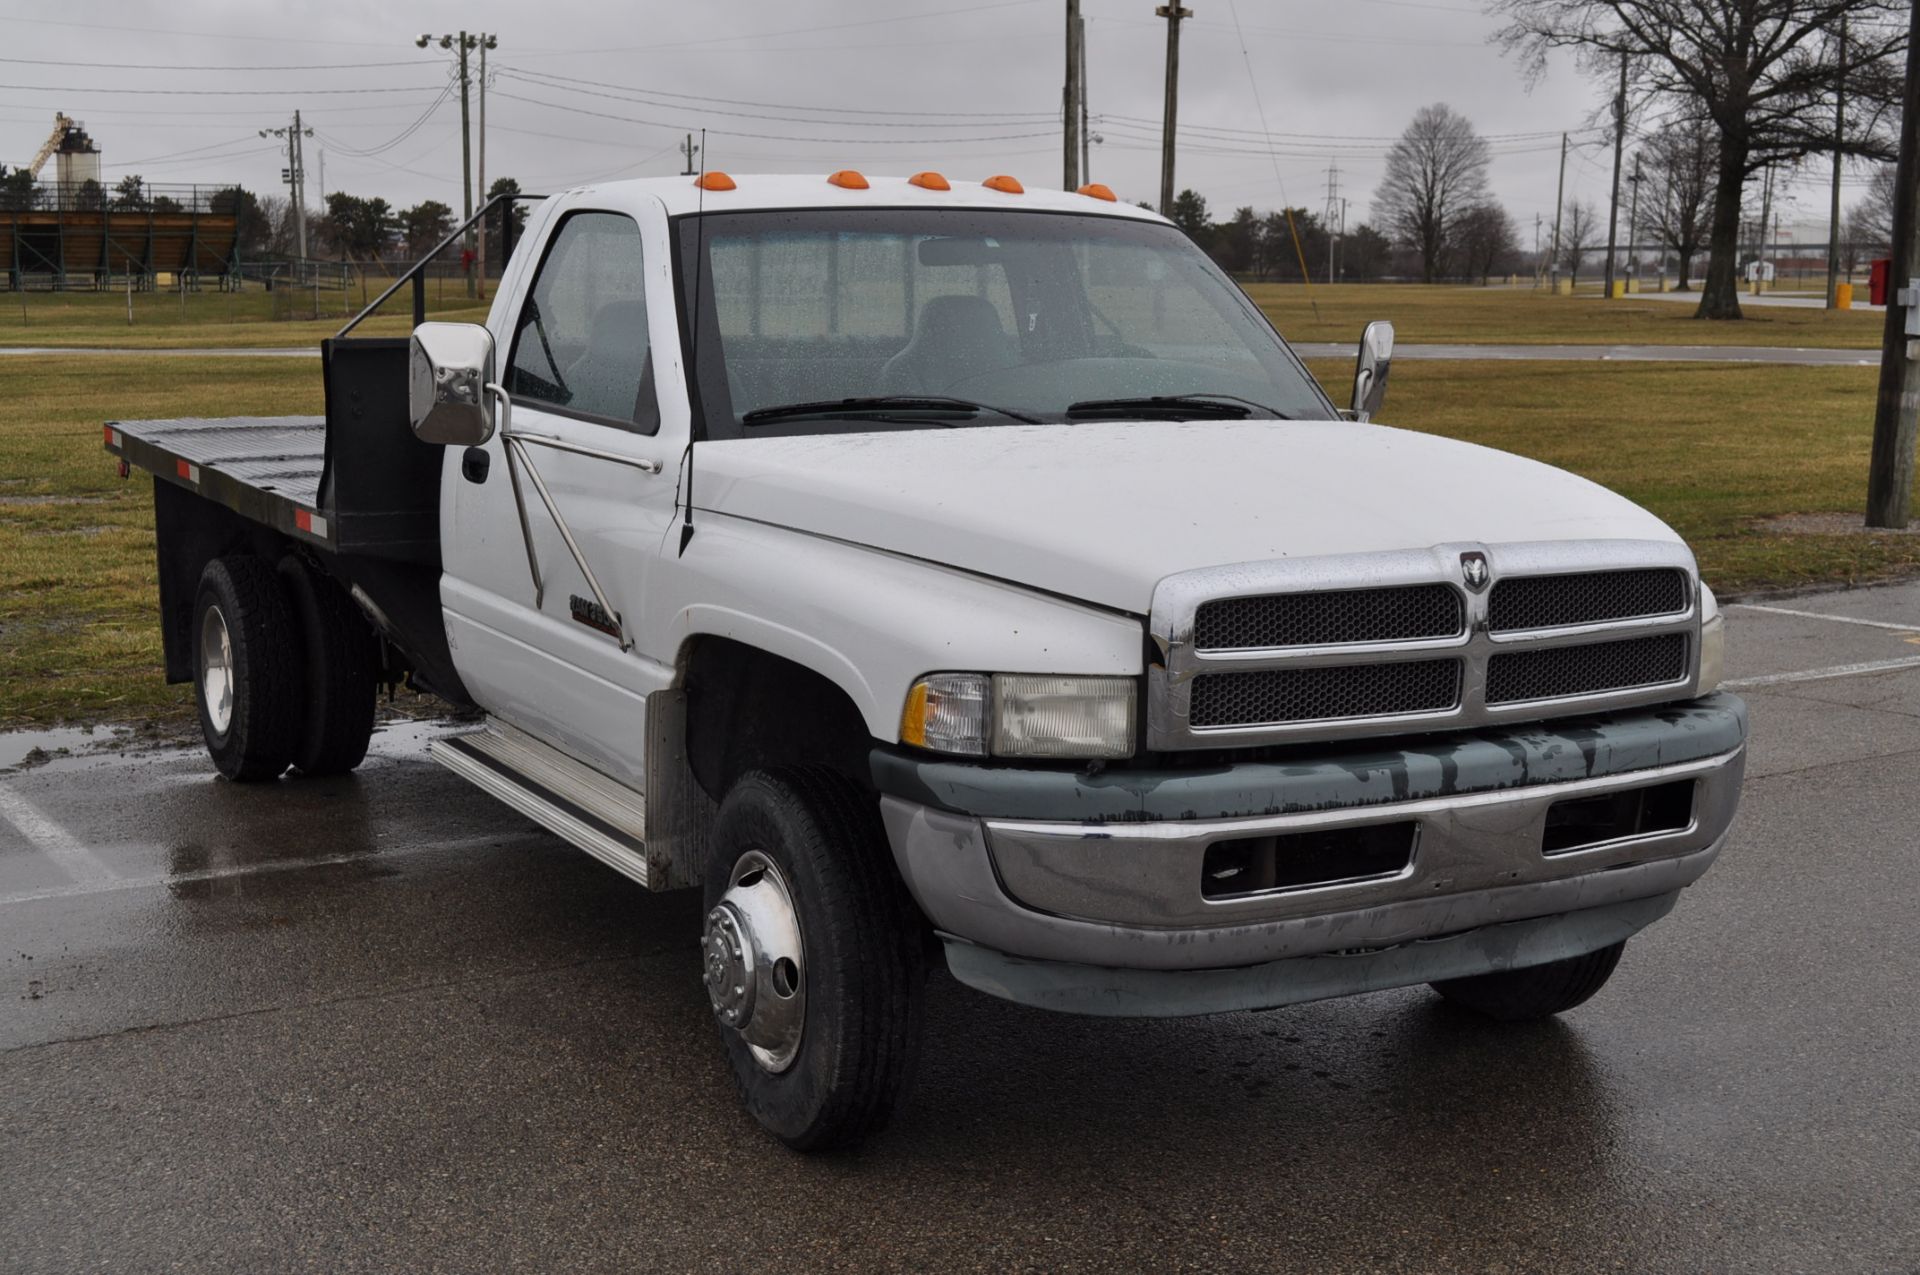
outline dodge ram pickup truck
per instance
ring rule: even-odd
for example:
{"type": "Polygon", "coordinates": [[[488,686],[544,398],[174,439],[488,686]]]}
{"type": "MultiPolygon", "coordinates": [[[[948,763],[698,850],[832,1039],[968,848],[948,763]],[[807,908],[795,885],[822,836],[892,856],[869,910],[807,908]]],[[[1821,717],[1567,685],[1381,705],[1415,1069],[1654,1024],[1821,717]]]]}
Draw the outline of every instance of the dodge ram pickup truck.
{"type": "Polygon", "coordinates": [[[754,1119],[796,1149],[849,1146],[882,1125],[910,1073],[929,966],[996,997],[1081,1015],[1175,1016],[1258,1009],[1420,983],[1490,1020],[1534,1019],[1578,1006],[1610,977],[1630,936],[1663,916],[1721,852],[1739,798],[1747,730],[1743,703],[1720,691],[1724,623],[1686,545],[1656,517],[1591,482],[1506,453],[1373,423],[1391,366],[1392,329],[1376,323],[1361,338],[1350,408],[1339,409],[1248,298],[1171,224],[1096,187],[1030,192],[1012,178],[875,177],[836,174],[646,179],[583,187],[536,203],[483,326],[419,321],[408,338],[337,337],[324,345],[325,417],[118,421],[105,426],[108,449],[153,474],[166,676],[191,682],[213,764],[234,782],[344,773],[365,755],[379,686],[401,681],[483,715],[431,744],[439,763],[646,888],[704,891],[699,963],[728,1066],[754,1119]]]}

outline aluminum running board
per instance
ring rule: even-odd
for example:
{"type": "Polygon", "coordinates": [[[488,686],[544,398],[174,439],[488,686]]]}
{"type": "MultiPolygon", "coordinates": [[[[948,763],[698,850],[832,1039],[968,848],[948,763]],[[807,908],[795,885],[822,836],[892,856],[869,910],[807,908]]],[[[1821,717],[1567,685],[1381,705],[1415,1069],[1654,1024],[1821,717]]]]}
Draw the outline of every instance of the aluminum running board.
{"type": "Polygon", "coordinates": [[[481,730],[435,739],[429,747],[433,759],[529,818],[644,886],[649,885],[650,867],[645,848],[645,807],[643,794],[571,758],[554,747],[491,717],[481,730]]]}

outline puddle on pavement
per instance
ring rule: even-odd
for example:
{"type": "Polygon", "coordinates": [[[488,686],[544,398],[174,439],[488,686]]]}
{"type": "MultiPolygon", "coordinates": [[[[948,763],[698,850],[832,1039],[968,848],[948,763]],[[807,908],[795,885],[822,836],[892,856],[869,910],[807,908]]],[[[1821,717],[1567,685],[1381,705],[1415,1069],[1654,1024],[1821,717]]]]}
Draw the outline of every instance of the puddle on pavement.
{"type": "Polygon", "coordinates": [[[131,739],[134,733],[130,727],[70,727],[4,732],[0,732],[0,770],[38,764],[59,757],[119,746],[131,739]]]}

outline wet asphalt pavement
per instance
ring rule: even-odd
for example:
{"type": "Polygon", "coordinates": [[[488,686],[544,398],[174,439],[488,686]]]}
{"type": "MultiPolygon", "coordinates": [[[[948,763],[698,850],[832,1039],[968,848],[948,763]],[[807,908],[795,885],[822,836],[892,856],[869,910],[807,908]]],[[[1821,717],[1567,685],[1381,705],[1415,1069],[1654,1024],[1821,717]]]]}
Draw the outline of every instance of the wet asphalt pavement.
{"type": "Polygon", "coordinates": [[[1419,989],[1261,1013],[1172,1022],[1070,1020],[999,1003],[936,977],[919,1081],[890,1131],[857,1156],[806,1159],[765,1139],[736,1105],[697,978],[698,902],[689,894],[649,895],[426,761],[421,727],[386,731],[356,777],[240,788],[218,781],[198,750],[81,756],[0,774],[0,1269],[8,1272],[658,1270],[1920,1271],[1920,928],[1920,644],[1920,584],[1735,609],[1731,670],[1752,702],[1755,737],[1743,813],[1722,860],[1665,921],[1633,941],[1611,985],[1562,1021],[1508,1029],[1471,1020],[1419,989]]]}

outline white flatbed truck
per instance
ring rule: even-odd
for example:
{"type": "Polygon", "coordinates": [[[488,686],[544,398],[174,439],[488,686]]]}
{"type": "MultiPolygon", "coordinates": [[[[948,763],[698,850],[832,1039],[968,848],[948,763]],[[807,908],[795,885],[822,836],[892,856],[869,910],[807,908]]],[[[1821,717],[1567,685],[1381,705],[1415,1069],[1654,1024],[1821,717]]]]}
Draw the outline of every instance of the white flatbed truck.
{"type": "Polygon", "coordinates": [[[1512,455],[1374,423],[1392,352],[1385,324],[1364,334],[1350,409],[1337,409],[1256,308],[1174,226],[1105,192],[1030,192],[1011,181],[842,174],[642,180],[580,188],[537,203],[483,326],[418,322],[410,339],[335,338],[324,346],[325,417],[110,422],[107,448],[154,477],[166,676],[192,682],[213,762],[236,782],[349,771],[365,755],[377,684],[399,679],[485,715],[484,725],[433,744],[438,761],[646,888],[704,890],[703,972],[725,1053],[749,1110],[774,1136],[805,1150],[853,1144],[881,1125],[910,1073],[928,965],[995,996],[1079,1014],[1172,1016],[1249,1009],[1419,983],[1496,1020],[1541,1017],[1577,1006],[1609,977],[1629,936],[1666,913],[1720,852],[1737,805],[1747,738],[1744,705],[1719,691],[1723,622],[1685,544],[1657,518],[1588,481],[1512,455]]]}

